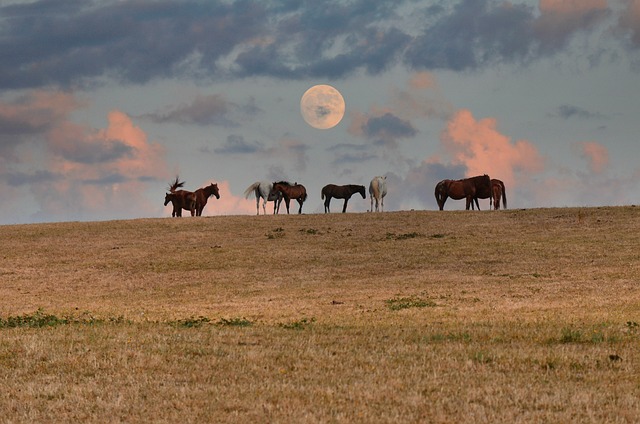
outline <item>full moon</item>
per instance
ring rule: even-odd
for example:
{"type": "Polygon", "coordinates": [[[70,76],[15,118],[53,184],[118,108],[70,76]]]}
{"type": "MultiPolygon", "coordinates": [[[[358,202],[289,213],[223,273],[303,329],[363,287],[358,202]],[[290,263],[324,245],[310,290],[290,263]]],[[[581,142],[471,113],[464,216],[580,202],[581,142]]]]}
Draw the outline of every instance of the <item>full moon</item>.
{"type": "Polygon", "coordinates": [[[303,95],[300,102],[300,107],[301,113],[304,119],[310,126],[320,129],[328,129],[337,125],[344,116],[345,106],[344,98],[338,90],[329,85],[315,85],[307,90],[303,95]]]}

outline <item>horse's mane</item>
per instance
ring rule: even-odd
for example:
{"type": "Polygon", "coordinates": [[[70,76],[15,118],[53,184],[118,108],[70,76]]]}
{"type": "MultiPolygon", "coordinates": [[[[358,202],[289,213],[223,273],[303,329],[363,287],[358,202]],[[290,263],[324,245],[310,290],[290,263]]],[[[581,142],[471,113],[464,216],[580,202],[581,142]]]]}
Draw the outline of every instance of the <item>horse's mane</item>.
{"type": "Polygon", "coordinates": [[[291,183],[288,181],[284,181],[284,180],[282,181],[274,182],[273,185],[279,184],[282,185],[291,186],[291,183]]]}
{"type": "Polygon", "coordinates": [[[169,191],[171,192],[173,192],[178,188],[184,187],[185,181],[180,182],[178,176],[176,176],[176,178],[174,182],[173,183],[169,183],[169,191]]]}

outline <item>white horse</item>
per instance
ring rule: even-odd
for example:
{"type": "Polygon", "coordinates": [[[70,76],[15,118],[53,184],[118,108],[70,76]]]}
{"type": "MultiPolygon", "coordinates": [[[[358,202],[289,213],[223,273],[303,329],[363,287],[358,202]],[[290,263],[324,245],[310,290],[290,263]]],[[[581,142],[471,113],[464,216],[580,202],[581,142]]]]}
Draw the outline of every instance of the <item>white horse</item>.
{"type": "Polygon", "coordinates": [[[386,183],[386,176],[375,176],[371,181],[369,186],[369,190],[371,201],[371,210],[373,213],[373,204],[375,199],[375,211],[378,212],[379,210],[379,204],[380,206],[380,211],[383,211],[384,205],[384,198],[387,194],[386,183]]]}
{"type": "Polygon", "coordinates": [[[274,185],[268,181],[259,181],[254,183],[247,188],[244,193],[245,198],[248,198],[252,192],[255,193],[256,201],[257,215],[259,215],[260,198],[264,199],[263,200],[263,211],[266,216],[266,205],[267,201],[274,201],[274,214],[276,214],[279,209],[280,204],[282,200],[282,196],[280,192],[274,193],[272,189],[274,185]]]}

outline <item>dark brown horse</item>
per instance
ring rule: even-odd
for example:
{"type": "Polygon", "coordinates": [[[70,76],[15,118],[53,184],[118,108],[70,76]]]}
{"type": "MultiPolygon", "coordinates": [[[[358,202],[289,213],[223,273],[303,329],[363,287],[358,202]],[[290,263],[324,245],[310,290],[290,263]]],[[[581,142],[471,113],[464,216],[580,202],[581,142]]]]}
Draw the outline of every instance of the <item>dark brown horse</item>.
{"type": "Polygon", "coordinates": [[[332,184],[328,184],[321,189],[321,198],[324,199],[325,214],[330,212],[329,206],[331,198],[344,199],[344,203],[342,211],[344,214],[346,211],[348,201],[354,193],[360,193],[363,199],[366,199],[365,187],[361,185],[344,185],[340,186],[332,184]]]}
{"type": "Polygon", "coordinates": [[[507,207],[506,191],[504,183],[501,180],[495,179],[491,179],[492,189],[492,195],[490,198],[490,208],[493,200],[494,209],[499,211],[500,207],[500,199],[502,196],[502,202],[505,210],[507,207]]]}
{"type": "Polygon", "coordinates": [[[466,210],[473,209],[473,201],[475,200],[479,211],[480,209],[476,198],[486,198],[490,196],[491,192],[491,181],[487,174],[459,180],[443,180],[438,183],[435,188],[435,196],[440,210],[443,210],[447,198],[450,197],[455,200],[466,199],[466,210]]]}
{"type": "Polygon", "coordinates": [[[176,189],[184,186],[185,182],[179,182],[179,178],[176,177],[175,181],[169,185],[170,192],[166,194],[164,203],[165,207],[170,201],[173,206],[172,217],[182,217],[182,209],[188,210],[191,212],[191,216],[195,216],[196,206],[196,198],[195,193],[184,190],[176,190],[176,189]]]}
{"type": "Polygon", "coordinates": [[[274,182],[273,185],[272,191],[276,196],[278,192],[281,193],[286,205],[288,215],[289,214],[290,202],[291,198],[297,200],[300,206],[298,214],[301,214],[303,202],[307,199],[307,195],[306,188],[302,185],[296,183],[293,185],[286,181],[281,181],[279,182],[274,182]]]}
{"type": "Polygon", "coordinates": [[[220,198],[219,192],[217,184],[213,183],[205,187],[201,188],[195,191],[196,201],[196,216],[201,216],[203,210],[206,205],[208,200],[212,195],[216,197],[216,200],[220,198]]]}

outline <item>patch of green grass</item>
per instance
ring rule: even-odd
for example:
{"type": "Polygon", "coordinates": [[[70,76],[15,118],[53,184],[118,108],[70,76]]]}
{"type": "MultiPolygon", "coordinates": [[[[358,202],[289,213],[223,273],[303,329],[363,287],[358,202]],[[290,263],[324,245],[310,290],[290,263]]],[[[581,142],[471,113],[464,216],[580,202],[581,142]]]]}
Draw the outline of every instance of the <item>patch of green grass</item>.
{"type": "Polygon", "coordinates": [[[19,316],[10,316],[6,319],[0,318],[0,328],[8,328],[25,327],[34,328],[51,327],[59,325],[65,325],[69,323],[69,319],[65,318],[61,318],[45,313],[41,308],[32,314],[26,314],[19,316]]]}
{"type": "Polygon", "coordinates": [[[562,329],[562,334],[560,338],[560,343],[580,343],[583,338],[582,332],[578,330],[566,327],[562,329]]]}
{"type": "Polygon", "coordinates": [[[282,323],[278,325],[281,327],[287,329],[302,330],[309,327],[314,321],[315,323],[315,318],[307,319],[308,318],[303,318],[300,320],[294,321],[287,323],[282,323]]]}
{"type": "Polygon", "coordinates": [[[405,309],[411,308],[415,308],[432,307],[437,305],[432,301],[423,299],[417,296],[412,296],[408,297],[398,297],[384,301],[390,309],[395,311],[405,309]]]}
{"type": "Polygon", "coordinates": [[[423,234],[416,232],[406,233],[397,235],[394,233],[389,233],[389,231],[386,235],[387,240],[388,239],[397,240],[404,240],[416,238],[425,236],[423,234]]]}
{"type": "Polygon", "coordinates": [[[201,326],[204,324],[210,323],[210,319],[206,317],[201,316],[197,318],[191,317],[186,319],[174,321],[170,322],[170,324],[180,327],[192,328],[201,326]]]}
{"type": "Polygon", "coordinates": [[[232,318],[228,319],[224,318],[221,318],[217,323],[218,325],[223,326],[245,327],[247,327],[253,325],[253,323],[245,318],[232,318]]]}

